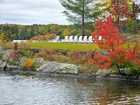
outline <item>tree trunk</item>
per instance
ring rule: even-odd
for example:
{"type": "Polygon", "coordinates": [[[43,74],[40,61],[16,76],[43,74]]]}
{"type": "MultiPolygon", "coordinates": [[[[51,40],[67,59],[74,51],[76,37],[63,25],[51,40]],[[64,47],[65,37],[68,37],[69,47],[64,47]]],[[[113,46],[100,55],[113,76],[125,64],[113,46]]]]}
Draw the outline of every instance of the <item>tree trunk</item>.
{"type": "Polygon", "coordinates": [[[118,14],[117,19],[117,24],[119,31],[120,29],[120,16],[118,14]]]}
{"type": "Polygon", "coordinates": [[[118,72],[122,75],[120,68],[118,64],[116,64],[116,66],[118,70],[118,72]]]}
{"type": "Polygon", "coordinates": [[[7,67],[7,60],[6,63],[4,66],[3,71],[6,71],[7,67]]]}
{"type": "Polygon", "coordinates": [[[83,3],[82,8],[82,36],[86,35],[85,34],[85,8],[84,10],[85,5],[85,1],[83,0],[82,1],[82,5],[83,3]]]}

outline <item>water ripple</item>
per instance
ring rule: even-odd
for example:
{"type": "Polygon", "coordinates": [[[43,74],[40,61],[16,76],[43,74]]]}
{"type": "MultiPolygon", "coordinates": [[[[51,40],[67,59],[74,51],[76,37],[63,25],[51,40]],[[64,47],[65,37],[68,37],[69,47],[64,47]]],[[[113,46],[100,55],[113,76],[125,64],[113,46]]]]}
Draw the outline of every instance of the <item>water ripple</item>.
{"type": "Polygon", "coordinates": [[[23,76],[11,76],[0,74],[0,105],[97,105],[98,102],[102,105],[139,105],[140,101],[140,85],[138,84],[134,84],[122,82],[102,81],[89,80],[85,80],[68,78],[36,78],[32,76],[27,76],[29,77],[23,76]]]}

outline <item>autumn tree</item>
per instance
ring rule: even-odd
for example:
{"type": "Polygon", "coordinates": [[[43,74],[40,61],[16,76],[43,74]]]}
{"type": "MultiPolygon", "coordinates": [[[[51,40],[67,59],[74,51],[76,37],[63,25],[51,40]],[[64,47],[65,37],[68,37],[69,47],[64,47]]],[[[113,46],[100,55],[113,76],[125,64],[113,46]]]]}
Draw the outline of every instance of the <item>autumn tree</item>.
{"type": "Polygon", "coordinates": [[[68,36],[72,33],[70,33],[70,29],[68,28],[67,28],[63,31],[63,36],[68,36]]]}
{"type": "Polygon", "coordinates": [[[97,52],[95,54],[92,60],[93,63],[98,65],[100,68],[107,69],[114,66],[117,68],[120,74],[124,74],[123,73],[121,70],[122,67],[124,71],[125,67],[126,68],[131,71],[135,73],[136,73],[140,74],[140,56],[139,58],[140,49],[139,44],[136,44],[135,47],[131,48],[129,46],[127,50],[127,48],[123,48],[122,46],[125,42],[126,41],[122,38],[121,38],[119,30],[114,24],[114,23],[111,17],[109,17],[104,21],[98,19],[97,22],[98,22],[98,26],[96,30],[93,34],[94,40],[96,42],[100,49],[106,52],[106,55],[101,54],[97,52]],[[99,41],[99,37],[101,37],[101,38],[99,41]]]}
{"type": "Polygon", "coordinates": [[[6,38],[6,37],[2,31],[0,31],[0,41],[4,41],[6,38]]]}
{"type": "Polygon", "coordinates": [[[118,26],[119,27],[120,27],[120,23],[122,23],[119,21],[126,19],[129,15],[130,14],[128,10],[128,2],[127,1],[129,0],[111,0],[110,11],[110,12],[115,18],[116,22],[118,26]]]}
{"type": "Polygon", "coordinates": [[[50,33],[49,35],[49,33],[45,35],[36,35],[29,40],[43,41],[47,41],[50,40],[55,39],[57,35],[56,34],[52,34],[50,33]]]}
{"type": "Polygon", "coordinates": [[[0,36],[3,40],[8,41],[10,41],[17,38],[18,32],[18,27],[15,25],[11,25],[5,24],[4,26],[3,24],[1,28],[0,26],[0,36]]]}

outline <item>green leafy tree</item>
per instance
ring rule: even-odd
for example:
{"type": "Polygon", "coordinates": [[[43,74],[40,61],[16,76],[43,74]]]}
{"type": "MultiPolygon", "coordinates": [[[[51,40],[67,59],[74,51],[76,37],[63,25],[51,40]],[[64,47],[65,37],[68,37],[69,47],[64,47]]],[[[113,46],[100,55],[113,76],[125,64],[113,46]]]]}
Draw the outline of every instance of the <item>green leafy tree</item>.
{"type": "Polygon", "coordinates": [[[64,13],[68,18],[67,17],[68,21],[69,21],[75,24],[79,24],[77,25],[81,26],[82,34],[84,37],[85,33],[85,24],[86,22],[90,22],[92,19],[93,14],[92,13],[92,6],[95,1],[96,0],[60,0],[60,1],[62,5],[63,6],[64,6],[66,10],[65,9],[64,13]]]}
{"type": "Polygon", "coordinates": [[[108,0],[100,0],[99,2],[95,3],[96,4],[92,7],[94,7],[93,10],[94,18],[92,19],[103,18],[108,14],[109,14],[109,7],[111,2],[108,0]]]}

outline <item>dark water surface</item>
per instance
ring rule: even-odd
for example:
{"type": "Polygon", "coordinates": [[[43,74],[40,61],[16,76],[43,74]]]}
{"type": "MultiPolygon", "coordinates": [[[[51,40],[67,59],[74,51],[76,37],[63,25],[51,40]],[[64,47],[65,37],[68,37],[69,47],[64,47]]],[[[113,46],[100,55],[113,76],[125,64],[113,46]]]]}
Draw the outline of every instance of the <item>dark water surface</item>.
{"type": "Polygon", "coordinates": [[[115,82],[114,81],[92,80],[75,79],[69,78],[38,78],[31,76],[25,77],[27,76],[11,76],[3,74],[0,74],[0,105],[96,105],[100,102],[100,105],[140,105],[140,84],[138,83],[115,82]]]}

